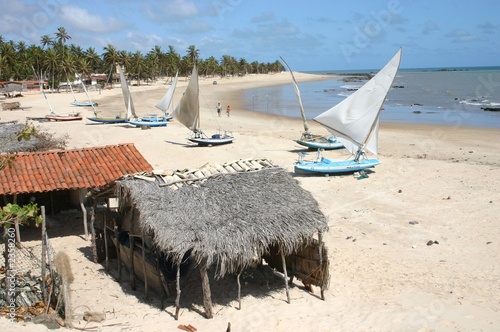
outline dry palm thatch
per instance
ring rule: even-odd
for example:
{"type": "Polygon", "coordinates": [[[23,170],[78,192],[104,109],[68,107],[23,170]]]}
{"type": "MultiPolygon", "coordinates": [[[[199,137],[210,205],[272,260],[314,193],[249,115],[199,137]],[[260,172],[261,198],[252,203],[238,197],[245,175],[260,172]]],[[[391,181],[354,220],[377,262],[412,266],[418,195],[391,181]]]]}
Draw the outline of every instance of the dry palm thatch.
{"type": "Polygon", "coordinates": [[[305,190],[282,168],[273,168],[255,172],[251,172],[216,175],[197,185],[185,186],[177,190],[161,187],[154,183],[138,179],[128,178],[117,182],[119,194],[122,198],[139,211],[138,221],[145,232],[153,232],[155,245],[175,262],[179,264],[188,250],[197,263],[216,268],[216,276],[221,277],[228,273],[236,273],[248,266],[265,253],[271,245],[279,246],[285,255],[291,254],[295,249],[309,242],[318,231],[328,230],[326,219],[311,194],[305,190]]]}

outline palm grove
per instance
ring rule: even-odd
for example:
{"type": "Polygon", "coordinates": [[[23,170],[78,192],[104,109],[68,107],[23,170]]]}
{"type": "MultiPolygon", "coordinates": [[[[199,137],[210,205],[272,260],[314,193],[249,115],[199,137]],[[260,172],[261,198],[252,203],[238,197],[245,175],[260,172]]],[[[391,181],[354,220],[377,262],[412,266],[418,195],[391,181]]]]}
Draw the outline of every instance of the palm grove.
{"type": "Polygon", "coordinates": [[[154,80],[160,77],[172,76],[178,71],[180,76],[187,76],[191,71],[195,60],[200,74],[212,76],[242,75],[254,73],[263,73],[281,71],[285,69],[277,59],[274,63],[261,63],[254,61],[250,63],[241,57],[238,61],[235,57],[228,55],[223,55],[218,61],[213,55],[203,60],[199,59],[199,50],[193,45],[188,47],[184,56],[180,55],[171,44],[166,52],[160,46],[156,45],[145,55],[138,51],[134,53],[126,50],[119,50],[111,44],[103,48],[103,53],[99,55],[95,48],[90,47],[85,50],[74,44],[67,44],[71,37],[64,27],[59,27],[52,37],[48,35],[43,35],[40,40],[40,45],[32,44],[28,46],[24,41],[5,40],[0,34],[0,81],[17,80],[37,80],[43,77],[47,78],[51,87],[58,87],[60,82],[66,82],[69,76],[73,77],[74,73],[78,73],[88,77],[91,73],[110,73],[115,71],[116,63],[124,66],[130,79],[134,79],[139,81],[154,80]]]}

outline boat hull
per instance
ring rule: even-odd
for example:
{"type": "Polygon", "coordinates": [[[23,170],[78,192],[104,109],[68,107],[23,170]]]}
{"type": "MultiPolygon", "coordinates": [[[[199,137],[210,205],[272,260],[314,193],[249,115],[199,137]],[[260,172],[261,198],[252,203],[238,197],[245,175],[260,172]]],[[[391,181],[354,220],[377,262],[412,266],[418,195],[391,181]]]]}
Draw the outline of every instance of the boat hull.
{"type": "Polygon", "coordinates": [[[48,121],[64,122],[67,121],[77,121],[82,120],[82,116],[47,116],[44,118],[48,121]]]}
{"type": "Polygon", "coordinates": [[[128,121],[126,122],[137,127],[143,127],[145,126],[150,127],[163,127],[167,126],[167,121],[143,121],[140,120],[136,121],[128,121]]]}
{"type": "Polygon", "coordinates": [[[324,138],[320,139],[303,139],[295,140],[295,142],[310,149],[314,150],[321,149],[328,150],[339,149],[344,148],[344,145],[340,142],[334,139],[329,139],[324,138]]]}
{"type": "Polygon", "coordinates": [[[332,161],[323,157],[320,161],[299,161],[295,163],[294,167],[295,173],[322,174],[331,174],[350,173],[374,167],[380,164],[379,160],[374,158],[370,159],[364,159],[357,162],[353,160],[337,161],[332,161]]]}
{"type": "Polygon", "coordinates": [[[188,140],[194,143],[196,143],[200,146],[211,146],[227,144],[231,143],[236,139],[232,136],[222,136],[217,134],[210,137],[194,137],[188,138],[188,140]]]}
{"type": "Polygon", "coordinates": [[[97,103],[93,102],[95,103],[87,102],[72,102],[71,105],[79,107],[86,107],[97,106],[97,103]]]}
{"type": "Polygon", "coordinates": [[[91,117],[87,117],[87,120],[94,122],[107,124],[126,123],[127,123],[127,119],[121,118],[107,118],[91,117]]]}

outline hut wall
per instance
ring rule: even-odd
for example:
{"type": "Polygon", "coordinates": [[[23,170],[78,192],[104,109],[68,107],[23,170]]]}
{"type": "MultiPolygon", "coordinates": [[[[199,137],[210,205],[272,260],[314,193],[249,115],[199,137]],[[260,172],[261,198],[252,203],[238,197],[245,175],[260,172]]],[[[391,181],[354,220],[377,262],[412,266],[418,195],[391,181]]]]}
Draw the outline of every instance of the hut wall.
{"type": "MultiPolygon", "coordinates": [[[[315,240],[309,244],[303,246],[291,255],[286,256],[286,260],[287,272],[290,277],[293,276],[301,280],[305,283],[327,288],[329,281],[329,265],[327,249],[323,246],[322,249],[322,258],[319,254],[319,242],[315,240]]],[[[268,265],[272,268],[282,273],[284,272],[280,253],[278,246],[271,246],[267,254],[263,256],[268,265]]]]}

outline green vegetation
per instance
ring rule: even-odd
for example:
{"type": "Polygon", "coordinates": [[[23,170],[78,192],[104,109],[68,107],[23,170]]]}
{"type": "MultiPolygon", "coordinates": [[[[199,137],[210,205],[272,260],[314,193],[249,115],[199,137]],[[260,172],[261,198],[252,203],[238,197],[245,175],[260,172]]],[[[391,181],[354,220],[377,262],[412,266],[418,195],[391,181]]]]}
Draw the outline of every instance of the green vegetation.
{"type": "Polygon", "coordinates": [[[6,228],[10,228],[13,223],[17,221],[20,224],[27,224],[30,220],[34,220],[37,227],[42,221],[43,216],[38,215],[39,209],[37,204],[32,203],[22,206],[15,204],[8,203],[5,207],[0,207],[0,225],[3,224],[6,228]]]}
{"type": "Polygon", "coordinates": [[[200,74],[213,76],[242,75],[254,73],[265,73],[273,71],[281,71],[285,69],[279,60],[272,63],[249,62],[241,57],[238,61],[234,56],[224,55],[218,61],[213,55],[203,60],[199,58],[199,50],[193,45],[189,46],[184,56],[179,55],[173,45],[168,45],[168,51],[163,51],[160,45],[156,45],[145,55],[138,51],[134,53],[124,50],[117,50],[111,43],[103,48],[103,52],[100,56],[92,46],[85,50],[74,44],[67,44],[71,37],[64,27],[59,27],[53,38],[48,35],[41,36],[40,45],[27,45],[22,41],[5,40],[0,34],[0,81],[15,80],[38,80],[42,77],[48,78],[51,88],[58,87],[60,82],[67,82],[67,76],[77,73],[87,76],[93,73],[110,73],[115,72],[115,67],[117,63],[125,67],[129,78],[139,81],[155,80],[159,77],[173,76],[179,70],[179,75],[186,76],[190,74],[194,61],[196,61],[200,74]]]}

